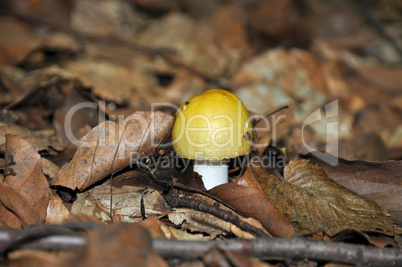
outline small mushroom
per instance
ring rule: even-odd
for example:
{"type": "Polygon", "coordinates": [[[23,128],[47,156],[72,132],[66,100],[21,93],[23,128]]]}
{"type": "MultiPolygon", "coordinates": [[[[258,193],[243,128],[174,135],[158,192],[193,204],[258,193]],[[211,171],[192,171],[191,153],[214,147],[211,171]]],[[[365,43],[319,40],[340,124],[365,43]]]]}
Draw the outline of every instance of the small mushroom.
{"type": "Polygon", "coordinates": [[[200,174],[206,189],[210,189],[221,184],[228,182],[228,159],[247,154],[251,150],[252,128],[249,113],[245,106],[240,99],[230,92],[220,89],[212,89],[193,97],[188,100],[178,109],[172,131],[173,150],[181,157],[194,160],[194,171],[200,174]]]}

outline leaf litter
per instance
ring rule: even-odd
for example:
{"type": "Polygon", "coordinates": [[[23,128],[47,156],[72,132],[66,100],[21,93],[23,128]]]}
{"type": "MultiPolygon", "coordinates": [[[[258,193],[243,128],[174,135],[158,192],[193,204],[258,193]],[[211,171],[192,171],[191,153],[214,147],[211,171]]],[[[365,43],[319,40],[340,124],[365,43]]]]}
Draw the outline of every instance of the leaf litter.
{"type": "Polygon", "coordinates": [[[371,201],[336,183],[332,179],[328,178],[323,170],[318,166],[311,164],[306,160],[295,160],[290,162],[285,168],[284,175],[285,182],[279,178],[273,175],[266,175],[261,168],[250,168],[247,173],[257,180],[258,185],[265,193],[277,206],[288,220],[297,226],[298,231],[303,231],[312,232],[323,231],[332,236],[347,226],[355,227],[364,230],[373,230],[380,229],[387,232],[396,233],[400,233],[401,229],[396,227],[386,211],[378,206],[375,202],[371,201]]]}
{"type": "Polygon", "coordinates": [[[200,2],[194,1],[163,3],[159,1],[88,1],[84,0],[70,6],[63,1],[28,1],[18,4],[14,1],[5,4],[14,17],[0,17],[0,154],[0,226],[25,230],[12,232],[20,243],[2,243],[0,260],[18,264],[35,262],[39,265],[82,265],[95,262],[107,265],[133,263],[161,266],[171,263],[171,255],[184,261],[193,255],[204,265],[276,265],[305,259],[331,263],[393,265],[383,255],[400,255],[401,238],[400,183],[401,138],[400,131],[402,109],[400,83],[401,40],[398,30],[401,26],[400,5],[395,1],[385,3],[374,1],[363,8],[360,3],[305,1],[200,2]],[[233,183],[220,186],[208,192],[204,191],[199,177],[191,169],[183,171],[188,165],[170,153],[169,141],[175,108],[191,96],[215,87],[228,89],[239,96],[258,118],[282,105],[291,107],[267,119],[272,129],[257,128],[259,146],[249,156],[262,160],[268,153],[267,144],[275,143],[285,149],[289,162],[283,171],[282,167],[259,168],[251,162],[244,174],[244,164],[231,169],[233,183]],[[335,120],[322,115],[321,120],[302,127],[307,116],[337,99],[339,144],[338,165],[334,168],[304,153],[310,152],[306,147],[324,150],[334,144],[335,132],[327,132],[327,125],[335,120]],[[269,240],[288,254],[257,253],[262,246],[249,247],[269,240]],[[69,110],[82,102],[98,108],[79,109],[66,125],[69,110]],[[53,224],[62,227],[60,243],[47,243],[46,235],[58,237],[53,224]],[[307,250],[315,246],[307,239],[322,239],[329,241],[318,245],[326,251],[307,250]],[[181,243],[162,243],[167,241],[204,240],[202,244],[187,242],[178,253],[181,243]],[[299,236],[301,240],[269,238],[261,240],[261,235],[286,237],[299,236]],[[247,249],[240,251],[225,243],[211,243],[221,239],[247,249]],[[300,242],[309,248],[303,252],[290,244],[300,242]],[[172,199],[183,202],[184,207],[172,207],[172,199]],[[50,248],[67,253],[63,255],[39,249],[50,248]],[[93,222],[104,224],[103,230],[94,230],[93,222]],[[86,241],[72,246],[70,237],[86,241]],[[208,240],[213,247],[200,251],[208,240]],[[332,252],[337,258],[319,258],[332,252]],[[77,142],[73,144],[67,133],[72,133],[77,142]],[[345,248],[357,258],[340,252],[345,248]],[[348,247],[348,243],[361,244],[361,247],[348,247]],[[374,245],[382,248],[366,253],[374,245]],[[170,103],[152,108],[154,103],[170,103]],[[165,156],[167,166],[159,166],[165,156]]]}

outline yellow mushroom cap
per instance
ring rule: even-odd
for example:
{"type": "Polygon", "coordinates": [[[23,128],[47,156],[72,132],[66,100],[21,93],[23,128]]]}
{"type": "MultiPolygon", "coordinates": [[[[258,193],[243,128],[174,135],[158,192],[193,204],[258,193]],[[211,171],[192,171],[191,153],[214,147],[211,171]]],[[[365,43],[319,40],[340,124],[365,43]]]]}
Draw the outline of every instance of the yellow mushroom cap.
{"type": "Polygon", "coordinates": [[[246,154],[251,150],[252,128],[249,113],[242,101],[235,95],[227,91],[220,89],[212,89],[193,97],[183,103],[176,113],[176,117],[172,132],[173,149],[179,155],[184,158],[202,160],[221,160],[227,158],[232,158],[246,154]]]}

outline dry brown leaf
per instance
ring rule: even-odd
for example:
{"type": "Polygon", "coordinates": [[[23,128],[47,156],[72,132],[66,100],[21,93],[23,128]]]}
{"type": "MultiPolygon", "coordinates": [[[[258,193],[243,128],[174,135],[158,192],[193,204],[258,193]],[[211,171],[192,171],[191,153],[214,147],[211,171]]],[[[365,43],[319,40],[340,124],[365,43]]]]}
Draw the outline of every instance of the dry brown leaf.
{"type": "Polygon", "coordinates": [[[41,221],[38,215],[35,211],[20,194],[16,191],[10,186],[2,181],[0,181],[0,225],[5,225],[11,228],[19,229],[31,225],[40,224],[41,221]]]}
{"type": "Polygon", "coordinates": [[[331,237],[324,236],[324,240],[329,240],[335,242],[339,242],[354,243],[366,245],[373,245],[379,247],[390,247],[399,248],[398,241],[396,236],[386,234],[380,231],[361,231],[355,228],[347,227],[339,232],[335,235],[331,237]]]}
{"type": "Polygon", "coordinates": [[[332,179],[328,178],[322,168],[316,165],[310,163],[306,160],[292,160],[285,168],[284,177],[288,182],[284,182],[275,176],[267,176],[261,168],[252,168],[248,170],[248,175],[254,176],[266,194],[277,206],[286,217],[298,226],[300,231],[325,231],[328,235],[333,235],[347,226],[355,227],[362,230],[373,230],[380,229],[384,231],[395,233],[400,231],[388,217],[388,213],[373,202],[334,182],[332,179]]]}
{"type": "Polygon", "coordinates": [[[86,135],[81,140],[73,159],[59,171],[58,175],[53,184],[67,187],[74,190],[77,188],[83,190],[98,181],[116,171],[145,156],[151,156],[155,154],[160,146],[170,138],[170,131],[174,118],[170,115],[160,112],[139,111],[126,118],[122,123],[116,123],[109,121],[104,122],[95,127],[86,135]]]}
{"type": "Polygon", "coordinates": [[[47,151],[51,150],[62,151],[64,148],[62,141],[56,136],[54,130],[41,130],[37,131],[29,130],[23,127],[15,125],[0,127],[0,151],[4,151],[5,149],[6,135],[9,134],[17,135],[29,142],[37,151],[47,150],[47,151]]]}
{"type": "Polygon", "coordinates": [[[400,178],[400,173],[402,173],[402,161],[396,161],[369,162],[363,161],[350,161],[339,158],[339,162],[336,166],[332,166],[320,160],[310,153],[305,155],[300,155],[303,159],[308,159],[311,163],[319,165],[325,172],[328,177],[343,186],[366,198],[376,202],[381,207],[386,210],[391,214],[391,218],[397,222],[401,226],[402,224],[402,209],[400,204],[402,203],[402,181],[400,178]]]}
{"type": "Polygon", "coordinates": [[[1,189],[0,200],[2,204],[0,207],[0,221],[13,228],[19,228],[34,224],[39,224],[44,222],[46,217],[46,210],[48,205],[50,192],[48,183],[42,171],[41,162],[41,157],[33,147],[26,141],[15,135],[6,135],[6,163],[10,163],[11,158],[15,163],[5,168],[6,177],[4,182],[1,182],[1,189]]]}
{"type": "Polygon", "coordinates": [[[295,232],[291,224],[286,220],[272,201],[267,198],[262,191],[254,188],[231,183],[227,183],[211,189],[209,192],[230,205],[243,214],[253,218],[261,222],[261,223],[267,231],[276,236],[288,237],[293,236],[295,232]]]}
{"type": "MultiPolygon", "coordinates": [[[[113,187],[113,216],[118,217],[121,222],[138,222],[142,220],[141,211],[141,200],[142,198],[146,216],[160,216],[169,213],[171,210],[159,192],[154,189],[141,187],[127,186],[123,186],[119,187],[113,187]]],[[[109,183],[105,183],[78,195],[72,206],[71,211],[73,214],[77,214],[81,213],[95,217],[102,221],[110,221],[110,215],[109,217],[111,191],[109,183]]]]}

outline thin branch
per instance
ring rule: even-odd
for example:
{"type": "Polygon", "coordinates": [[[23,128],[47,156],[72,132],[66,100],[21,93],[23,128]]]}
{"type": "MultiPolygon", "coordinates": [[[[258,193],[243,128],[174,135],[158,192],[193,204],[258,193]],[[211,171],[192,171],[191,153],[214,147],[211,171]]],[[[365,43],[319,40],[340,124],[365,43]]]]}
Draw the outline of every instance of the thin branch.
{"type": "Polygon", "coordinates": [[[178,258],[192,260],[199,258],[200,253],[205,252],[214,247],[217,247],[223,250],[228,250],[241,253],[248,256],[267,259],[271,257],[298,260],[311,260],[331,262],[361,266],[402,266],[402,249],[390,248],[381,248],[368,246],[325,241],[315,241],[298,238],[272,238],[268,239],[241,240],[235,239],[223,241],[209,241],[211,242],[158,239],[153,239],[153,246],[159,255],[166,258],[178,258]]]}
{"type": "Polygon", "coordinates": [[[20,231],[16,230],[4,229],[0,230],[0,256],[5,256],[9,251],[15,250],[28,243],[33,241],[42,239],[47,237],[56,235],[60,236],[65,235],[72,236],[77,235],[76,231],[80,232],[90,230],[100,229],[102,225],[86,222],[75,222],[77,223],[72,223],[56,225],[39,225],[28,228],[20,231]]]}
{"type": "Polygon", "coordinates": [[[259,119],[257,121],[253,122],[253,127],[255,127],[258,123],[272,115],[279,112],[279,111],[289,108],[289,106],[287,105],[283,105],[285,106],[280,107],[274,111],[269,113],[265,115],[259,119]]]}
{"type": "MultiPolygon", "coordinates": [[[[200,259],[200,254],[207,251],[213,247],[217,247],[223,250],[228,250],[240,253],[246,256],[264,259],[279,257],[285,259],[300,260],[321,261],[363,266],[402,266],[402,249],[392,248],[381,248],[364,245],[349,244],[340,242],[309,240],[302,238],[258,238],[253,240],[235,239],[220,241],[194,241],[159,239],[152,239],[153,247],[158,254],[165,258],[179,258],[185,260],[193,260],[200,259]]],[[[23,244],[20,244],[19,248],[26,248],[48,250],[79,250],[86,246],[87,243],[85,235],[67,235],[53,234],[51,233],[40,239],[28,240],[23,244]]],[[[0,243],[6,243],[10,244],[10,240],[17,234],[20,236],[31,236],[33,235],[25,233],[31,229],[20,230],[0,229],[0,243]]],[[[55,225],[42,225],[39,232],[51,232],[55,225]]],[[[58,229],[65,227],[67,225],[59,225],[58,229]]],[[[18,246],[11,246],[15,248],[18,246]]]]}

